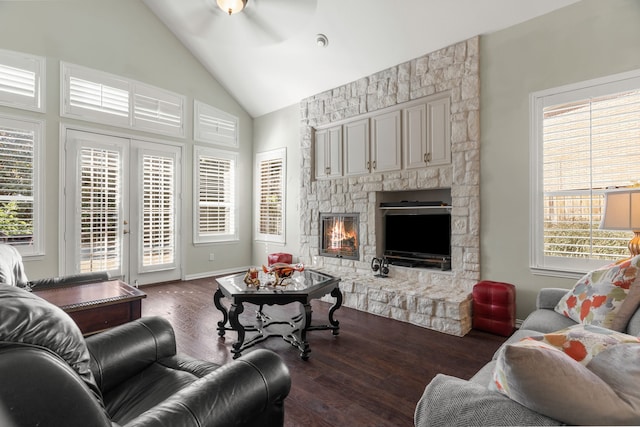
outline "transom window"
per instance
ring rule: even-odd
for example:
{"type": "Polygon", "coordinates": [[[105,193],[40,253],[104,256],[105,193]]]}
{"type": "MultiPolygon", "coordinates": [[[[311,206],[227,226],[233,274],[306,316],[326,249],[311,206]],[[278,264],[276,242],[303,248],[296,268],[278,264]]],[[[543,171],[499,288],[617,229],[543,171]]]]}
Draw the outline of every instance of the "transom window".
{"type": "Polygon", "coordinates": [[[612,231],[599,229],[604,207],[604,193],[610,189],[640,185],[640,71],[537,93],[532,95],[533,124],[532,129],[532,207],[532,265],[534,269],[561,272],[582,272],[630,255],[626,245],[633,235],[631,231],[612,231]]]}

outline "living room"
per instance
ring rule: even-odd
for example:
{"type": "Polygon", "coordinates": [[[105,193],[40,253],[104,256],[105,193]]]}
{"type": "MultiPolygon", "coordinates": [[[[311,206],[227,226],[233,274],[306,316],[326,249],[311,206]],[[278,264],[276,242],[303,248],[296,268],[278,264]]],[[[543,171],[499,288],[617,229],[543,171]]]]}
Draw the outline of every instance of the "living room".
{"type": "MultiPolygon", "coordinates": [[[[182,260],[179,270],[179,279],[197,279],[239,270],[264,263],[268,252],[285,252],[312,261],[313,255],[305,243],[303,192],[306,184],[301,173],[305,153],[302,145],[300,103],[253,118],[198,61],[142,2],[121,0],[106,2],[0,2],[0,48],[46,57],[46,113],[20,112],[22,116],[45,120],[43,178],[42,253],[24,259],[29,278],[36,279],[64,274],[67,265],[61,240],[64,208],[60,194],[64,179],[61,167],[64,145],[61,128],[100,131],[120,135],[124,133],[146,139],[157,139],[142,131],[115,129],[109,126],[60,117],[60,60],[133,79],[203,101],[238,118],[238,238],[235,242],[192,244],[194,190],[191,177],[194,150],[192,141],[172,140],[183,144],[183,171],[182,260]],[[286,239],[285,243],[264,243],[253,240],[253,190],[254,160],[256,153],[286,147],[287,158],[286,239]]],[[[546,287],[570,288],[585,271],[541,273],[532,269],[529,251],[531,245],[530,124],[530,93],[640,69],[640,6],[636,0],[582,0],[566,7],[512,27],[458,42],[477,47],[479,115],[477,149],[477,219],[469,224],[476,240],[466,260],[473,275],[465,278],[464,285],[483,279],[513,283],[516,287],[517,319],[523,319],[535,309],[537,292],[546,287]]],[[[0,114],[16,117],[16,109],[0,106],[0,114]]]]}

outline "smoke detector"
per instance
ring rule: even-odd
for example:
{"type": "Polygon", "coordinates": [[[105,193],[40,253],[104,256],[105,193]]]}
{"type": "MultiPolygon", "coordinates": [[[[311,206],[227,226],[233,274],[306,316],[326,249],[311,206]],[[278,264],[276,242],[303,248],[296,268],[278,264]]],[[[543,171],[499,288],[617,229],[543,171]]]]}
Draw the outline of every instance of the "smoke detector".
{"type": "Polygon", "coordinates": [[[317,34],[316,37],[316,43],[318,46],[323,48],[328,46],[329,41],[328,40],[327,36],[323,34],[317,34]]]}

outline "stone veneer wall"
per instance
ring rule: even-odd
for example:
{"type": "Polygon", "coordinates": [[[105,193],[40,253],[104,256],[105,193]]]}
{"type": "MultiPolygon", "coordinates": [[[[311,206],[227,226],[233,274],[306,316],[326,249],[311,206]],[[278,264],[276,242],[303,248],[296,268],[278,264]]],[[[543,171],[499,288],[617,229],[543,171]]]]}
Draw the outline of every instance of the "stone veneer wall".
{"type": "Polygon", "coordinates": [[[471,327],[470,291],[479,278],[479,170],[480,166],[479,153],[480,134],[479,127],[479,37],[475,37],[303,100],[301,106],[302,187],[300,192],[301,242],[300,260],[308,265],[314,265],[342,277],[341,288],[345,296],[344,305],[456,335],[464,335],[471,327]],[[313,167],[313,142],[314,128],[445,91],[451,94],[451,165],[427,167],[419,169],[315,181],[313,167]],[[452,270],[444,272],[436,269],[414,269],[391,266],[390,279],[374,278],[370,268],[371,259],[376,256],[377,192],[440,189],[451,188],[452,222],[452,270]],[[360,212],[360,260],[319,257],[319,215],[326,212],[341,213],[360,212]]]}

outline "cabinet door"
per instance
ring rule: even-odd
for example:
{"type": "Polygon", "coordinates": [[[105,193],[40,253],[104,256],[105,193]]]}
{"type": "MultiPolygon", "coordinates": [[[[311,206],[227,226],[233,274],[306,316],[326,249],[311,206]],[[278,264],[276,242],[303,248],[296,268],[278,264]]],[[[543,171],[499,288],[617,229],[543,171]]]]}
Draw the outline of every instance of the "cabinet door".
{"type": "Polygon", "coordinates": [[[345,176],[359,175],[369,173],[370,169],[369,138],[369,119],[362,119],[344,125],[344,172],[345,176]]]}
{"type": "Polygon", "coordinates": [[[447,97],[427,102],[427,117],[428,129],[427,138],[428,166],[435,165],[451,164],[450,123],[450,99],[447,97]]]}
{"type": "Polygon", "coordinates": [[[427,108],[426,104],[421,104],[403,110],[403,137],[404,159],[404,166],[406,169],[421,168],[427,166],[427,108]]]}
{"type": "Polygon", "coordinates": [[[400,110],[387,113],[372,117],[372,141],[371,172],[379,172],[392,171],[401,169],[401,143],[400,110]]]}
{"type": "Polygon", "coordinates": [[[315,133],[314,165],[316,179],[326,178],[327,174],[327,164],[328,166],[327,158],[328,150],[329,134],[327,128],[322,130],[317,130],[315,133]]]}
{"type": "Polygon", "coordinates": [[[342,126],[337,126],[332,128],[328,129],[328,139],[327,148],[328,150],[325,159],[325,166],[328,166],[328,171],[326,177],[331,178],[342,176],[342,126]]]}
{"type": "Polygon", "coordinates": [[[332,128],[317,130],[315,134],[314,166],[316,179],[329,178],[337,177],[342,175],[342,126],[337,126],[332,128]]]}

